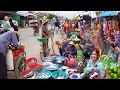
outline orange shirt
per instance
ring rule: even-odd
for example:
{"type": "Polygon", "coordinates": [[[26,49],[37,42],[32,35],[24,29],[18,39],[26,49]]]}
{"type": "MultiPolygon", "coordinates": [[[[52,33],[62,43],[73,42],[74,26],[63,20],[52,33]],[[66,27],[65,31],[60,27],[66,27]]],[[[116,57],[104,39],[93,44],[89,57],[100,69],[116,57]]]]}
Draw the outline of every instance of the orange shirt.
{"type": "Polygon", "coordinates": [[[98,30],[100,30],[100,24],[98,24],[97,27],[98,30]]]}

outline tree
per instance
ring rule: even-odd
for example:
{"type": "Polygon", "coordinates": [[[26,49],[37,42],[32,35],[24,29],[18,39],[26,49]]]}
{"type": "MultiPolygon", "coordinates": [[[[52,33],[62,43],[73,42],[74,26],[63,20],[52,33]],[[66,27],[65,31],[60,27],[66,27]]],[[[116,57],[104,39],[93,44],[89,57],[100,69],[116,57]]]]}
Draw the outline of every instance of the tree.
{"type": "Polygon", "coordinates": [[[47,15],[47,19],[51,20],[52,19],[56,17],[56,15],[50,13],[47,15]]]}

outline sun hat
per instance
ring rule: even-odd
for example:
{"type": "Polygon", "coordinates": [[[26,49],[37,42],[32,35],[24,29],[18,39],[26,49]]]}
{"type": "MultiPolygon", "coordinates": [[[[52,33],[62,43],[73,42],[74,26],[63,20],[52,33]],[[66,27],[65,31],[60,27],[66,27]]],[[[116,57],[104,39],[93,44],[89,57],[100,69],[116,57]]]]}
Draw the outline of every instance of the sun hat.
{"type": "Polygon", "coordinates": [[[74,42],[72,41],[71,40],[69,44],[74,45],[74,42]]]}

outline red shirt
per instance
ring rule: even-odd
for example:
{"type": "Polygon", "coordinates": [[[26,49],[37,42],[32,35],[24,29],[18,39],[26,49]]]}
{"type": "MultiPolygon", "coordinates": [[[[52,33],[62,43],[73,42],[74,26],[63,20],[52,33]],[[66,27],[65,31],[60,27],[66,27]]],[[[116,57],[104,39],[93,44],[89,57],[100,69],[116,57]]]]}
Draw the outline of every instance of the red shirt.
{"type": "Polygon", "coordinates": [[[69,24],[66,25],[66,30],[70,31],[71,27],[71,25],[69,24]]]}

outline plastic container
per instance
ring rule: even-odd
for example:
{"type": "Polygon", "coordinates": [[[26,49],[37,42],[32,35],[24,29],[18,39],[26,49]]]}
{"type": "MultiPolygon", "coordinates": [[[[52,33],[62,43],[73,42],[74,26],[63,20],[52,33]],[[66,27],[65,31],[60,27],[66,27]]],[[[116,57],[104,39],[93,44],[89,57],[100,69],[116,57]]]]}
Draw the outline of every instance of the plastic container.
{"type": "Polygon", "coordinates": [[[47,40],[47,38],[38,38],[37,40],[40,42],[48,41],[47,40]]]}
{"type": "Polygon", "coordinates": [[[12,50],[8,50],[6,57],[7,70],[14,70],[14,59],[12,50]]]}

